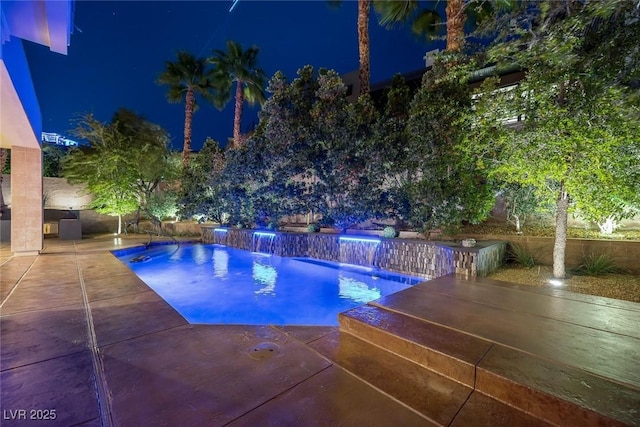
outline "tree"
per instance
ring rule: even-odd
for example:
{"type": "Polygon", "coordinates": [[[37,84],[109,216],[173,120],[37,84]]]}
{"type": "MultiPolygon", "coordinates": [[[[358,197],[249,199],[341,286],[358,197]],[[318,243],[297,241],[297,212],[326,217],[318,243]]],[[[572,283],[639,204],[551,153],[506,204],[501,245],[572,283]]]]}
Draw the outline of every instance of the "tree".
{"type": "MultiPolygon", "coordinates": [[[[260,122],[254,136],[248,141],[248,148],[256,153],[254,158],[256,167],[251,169],[251,176],[260,182],[259,192],[262,200],[275,200],[279,209],[286,209],[288,214],[309,213],[318,211],[321,204],[321,197],[315,189],[318,179],[313,160],[319,160],[323,154],[319,151],[316,143],[318,130],[311,113],[317,98],[316,94],[319,88],[317,78],[311,65],[298,70],[298,77],[291,82],[280,72],[276,72],[270,81],[266,91],[272,93],[259,114],[260,122]]],[[[279,211],[271,213],[271,216],[278,215],[279,211]]]]}
{"type": "Polygon", "coordinates": [[[192,124],[193,113],[197,110],[197,95],[214,104],[214,98],[212,93],[211,78],[211,70],[207,70],[207,61],[203,58],[197,58],[193,55],[187,52],[182,51],[177,53],[177,58],[176,62],[167,61],[165,70],[157,77],[157,83],[163,85],[168,85],[167,100],[172,103],[180,103],[184,102],[185,106],[184,138],[183,149],[183,168],[188,165],[191,148],[192,124]]]}
{"type": "Polygon", "coordinates": [[[143,210],[153,219],[147,204],[149,199],[163,179],[170,180],[174,178],[176,166],[172,162],[169,150],[167,133],[160,127],[127,110],[118,110],[110,124],[101,123],[91,115],[84,116],[74,133],[89,142],[91,146],[72,149],[63,162],[63,176],[72,183],[84,183],[93,196],[92,207],[102,214],[119,216],[118,233],[122,231],[122,216],[137,211],[143,210]]]}
{"type": "Polygon", "coordinates": [[[531,185],[523,185],[516,183],[509,182],[505,183],[501,183],[499,194],[504,203],[506,211],[506,220],[515,226],[517,235],[522,233],[522,227],[529,219],[537,214],[540,214],[546,211],[546,205],[541,198],[538,189],[531,185]]]}
{"type": "Polygon", "coordinates": [[[43,159],[43,176],[48,177],[60,177],[62,172],[61,165],[63,160],[67,153],[66,149],[56,145],[44,144],[42,145],[43,159]]]}
{"type": "Polygon", "coordinates": [[[358,0],[357,28],[358,32],[359,58],[359,70],[360,94],[365,94],[370,92],[370,49],[369,30],[370,0],[358,0]]]}
{"type": "Polygon", "coordinates": [[[310,65],[298,70],[298,77],[290,83],[280,71],[272,78],[267,89],[271,94],[260,113],[260,123],[246,145],[228,153],[224,176],[229,184],[227,198],[233,202],[230,208],[234,221],[253,222],[262,225],[274,224],[283,215],[307,213],[321,213],[326,222],[345,228],[377,215],[378,193],[374,190],[382,186],[374,180],[382,181],[383,177],[372,174],[372,165],[377,164],[373,136],[377,113],[369,96],[362,96],[356,104],[350,105],[346,99],[346,87],[336,71],[320,69],[316,74],[310,65]]]}
{"type": "Polygon", "coordinates": [[[406,130],[411,100],[410,90],[402,76],[398,74],[393,77],[390,87],[385,92],[384,108],[373,127],[372,136],[374,149],[371,160],[367,165],[369,170],[368,174],[374,178],[369,181],[375,181],[376,185],[370,192],[378,195],[377,216],[402,222],[408,219],[410,210],[409,199],[406,192],[408,179],[407,166],[407,161],[412,154],[408,145],[408,134],[406,130]]]}
{"type": "Polygon", "coordinates": [[[120,109],[114,115],[110,124],[119,131],[127,145],[126,152],[128,163],[132,167],[131,174],[134,178],[133,185],[138,194],[139,208],[136,215],[139,216],[141,211],[160,228],[162,216],[157,216],[154,211],[161,213],[171,210],[165,205],[172,199],[171,194],[173,190],[170,188],[179,174],[176,158],[169,148],[170,139],[166,131],[160,126],[150,122],[133,112],[125,109],[120,109]],[[161,191],[160,186],[163,182],[167,184],[165,189],[161,191]],[[161,201],[164,207],[157,206],[161,201]]]}
{"type": "Polygon", "coordinates": [[[138,205],[138,200],[131,184],[131,178],[127,173],[130,169],[121,167],[122,162],[121,155],[123,150],[122,143],[123,138],[115,128],[106,126],[98,122],[93,116],[89,115],[84,117],[76,130],[75,134],[87,139],[91,145],[90,149],[85,147],[72,149],[63,163],[63,176],[71,183],[85,183],[87,190],[93,197],[91,207],[100,213],[118,217],[118,235],[122,230],[122,216],[134,212],[138,205]]]}
{"type": "Polygon", "coordinates": [[[408,134],[407,148],[410,154],[407,160],[407,178],[405,186],[410,202],[409,219],[416,228],[456,228],[464,222],[476,223],[485,219],[494,203],[493,189],[482,172],[470,161],[458,147],[471,128],[472,106],[471,90],[468,81],[470,74],[466,67],[456,64],[437,62],[433,68],[425,73],[421,87],[411,103],[410,115],[407,126],[408,134]]]}
{"type": "Polygon", "coordinates": [[[318,88],[311,113],[315,130],[315,151],[320,154],[313,162],[313,168],[316,176],[315,191],[322,196],[319,208],[325,221],[329,221],[342,230],[371,217],[365,195],[369,190],[363,181],[366,162],[370,160],[365,156],[367,140],[365,130],[367,124],[371,125],[375,121],[365,117],[365,111],[372,106],[368,95],[361,95],[356,106],[349,105],[346,96],[347,89],[339,75],[334,70],[320,70],[318,74],[318,88]],[[360,126],[359,119],[367,122],[360,126]]]}
{"type": "Polygon", "coordinates": [[[428,1],[429,7],[420,8],[418,0],[380,0],[374,2],[374,8],[378,16],[379,23],[388,29],[396,25],[411,22],[412,32],[417,35],[432,38],[441,34],[444,27],[446,38],[446,50],[450,52],[463,52],[466,37],[465,28],[465,23],[469,22],[470,26],[487,18],[495,10],[501,11],[514,8],[516,2],[509,0],[490,1],[486,0],[447,0],[442,16],[442,9],[438,7],[441,2],[437,1],[428,1]]]}
{"type": "Polygon", "coordinates": [[[226,222],[225,214],[229,210],[227,200],[224,196],[225,184],[224,170],[225,166],[225,154],[220,147],[217,141],[207,137],[202,149],[194,158],[187,168],[183,170],[180,192],[178,197],[179,211],[180,216],[189,218],[196,217],[200,220],[209,220],[222,224],[226,222]]]}
{"type": "Polygon", "coordinates": [[[639,182],[637,168],[640,149],[638,140],[640,116],[637,86],[628,84],[637,78],[640,67],[637,45],[640,32],[640,11],[633,2],[570,2],[546,1],[526,4],[518,13],[501,21],[495,46],[489,52],[489,58],[500,63],[517,64],[528,71],[517,90],[497,91],[496,80],[487,81],[482,89],[477,108],[477,120],[465,148],[478,158],[478,165],[503,180],[524,185],[532,185],[540,190],[551,189],[555,192],[556,208],[556,232],[553,257],[553,275],[557,278],[565,278],[565,255],[568,213],[571,207],[591,202],[591,209],[607,206],[610,210],[613,203],[603,203],[609,188],[614,188],[612,195],[616,197],[637,193],[639,182]],[[522,113],[525,119],[521,128],[503,126],[503,119],[522,113]]]}
{"type": "Polygon", "coordinates": [[[264,87],[267,80],[263,70],[257,67],[257,58],[259,50],[255,45],[244,51],[240,44],[234,41],[226,41],[227,51],[215,50],[214,55],[207,60],[216,66],[214,79],[219,90],[216,103],[219,107],[225,104],[231,99],[231,89],[234,83],[236,84],[233,134],[234,146],[239,147],[241,143],[241,123],[243,106],[245,99],[251,105],[257,103],[261,105],[265,102],[264,87]]]}

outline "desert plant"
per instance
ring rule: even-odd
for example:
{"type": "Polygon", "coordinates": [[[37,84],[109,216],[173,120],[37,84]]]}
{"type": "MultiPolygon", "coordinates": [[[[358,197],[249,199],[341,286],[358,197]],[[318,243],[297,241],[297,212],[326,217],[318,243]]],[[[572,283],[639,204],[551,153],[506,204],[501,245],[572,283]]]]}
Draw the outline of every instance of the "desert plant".
{"type": "Polygon", "coordinates": [[[598,255],[593,253],[583,256],[581,264],[574,270],[574,273],[583,275],[596,276],[608,274],[621,274],[626,273],[625,269],[617,265],[614,259],[610,255],[605,253],[598,255]]]}
{"type": "Polygon", "coordinates": [[[536,263],[534,255],[528,250],[524,246],[514,243],[510,243],[508,251],[508,259],[521,265],[524,267],[529,268],[533,267],[536,263]]]}
{"type": "Polygon", "coordinates": [[[397,230],[393,227],[392,226],[388,226],[383,229],[382,236],[386,238],[394,238],[398,236],[399,234],[397,230]]]}

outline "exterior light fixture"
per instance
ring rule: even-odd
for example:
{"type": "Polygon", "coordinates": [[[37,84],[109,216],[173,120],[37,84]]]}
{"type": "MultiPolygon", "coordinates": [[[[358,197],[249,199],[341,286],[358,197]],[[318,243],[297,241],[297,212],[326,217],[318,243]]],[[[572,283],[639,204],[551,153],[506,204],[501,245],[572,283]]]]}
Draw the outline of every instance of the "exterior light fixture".
{"type": "Polygon", "coordinates": [[[374,243],[378,244],[382,240],[375,238],[368,238],[352,237],[348,237],[342,236],[338,238],[341,241],[348,241],[361,242],[374,243]]]}
{"type": "Polygon", "coordinates": [[[264,236],[275,237],[276,235],[276,233],[270,232],[262,232],[258,231],[253,233],[255,235],[264,236]]]}

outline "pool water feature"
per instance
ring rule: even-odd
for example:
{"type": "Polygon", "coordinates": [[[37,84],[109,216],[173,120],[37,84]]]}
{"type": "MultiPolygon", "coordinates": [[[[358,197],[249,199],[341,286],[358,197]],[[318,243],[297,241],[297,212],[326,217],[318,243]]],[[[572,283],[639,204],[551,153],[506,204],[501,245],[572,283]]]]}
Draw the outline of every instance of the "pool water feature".
{"type": "Polygon", "coordinates": [[[237,249],[215,244],[151,245],[148,249],[134,252],[130,250],[115,251],[114,255],[123,262],[157,293],[191,323],[200,324],[297,325],[319,325],[336,326],[338,322],[338,313],[409,287],[425,280],[421,278],[361,267],[310,259],[282,257],[237,249]],[[147,257],[145,262],[134,262],[141,257],[147,257]]]}
{"type": "Polygon", "coordinates": [[[368,266],[373,266],[377,249],[378,249],[381,239],[373,238],[349,237],[343,236],[339,238],[339,260],[344,263],[368,266]]]}
{"type": "Polygon", "coordinates": [[[267,254],[272,254],[274,251],[274,244],[276,236],[276,233],[270,232],[253,232],[252,248],[253,252],[259,252],[267,254]]]}

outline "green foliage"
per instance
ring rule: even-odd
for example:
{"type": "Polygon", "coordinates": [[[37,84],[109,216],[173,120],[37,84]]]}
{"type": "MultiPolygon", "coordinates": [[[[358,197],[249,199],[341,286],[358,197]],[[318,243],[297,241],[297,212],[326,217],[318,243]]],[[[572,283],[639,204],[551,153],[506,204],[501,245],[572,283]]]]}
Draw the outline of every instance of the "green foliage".
{"type": "Polygon", "coordinates": [[[183,165],[186,166],[189,162],[189,154],[191,150],[192,118],[193,114],[198,108],[198,97],[218,106],[214,95],[215,89],[212,84],[213,79],[212,70],[207,67],[207,60],[203,58],[197,58],[193,54],[183,51],[179,51],[175,62],[167,61],[165,65],[165,70],[158,76],[156,83],[160,85],[168,85],[166,97],[169,103],[185,103],[185,111],[184,139],[183,150],[183,165]]]}
{"type": "Polygon", "coordinates": [[[407,174],[403,185],[412,205],[407,219],[417,228],[427,229],[456,227],[465,222],[476,223],[486,218],[494,202],[493,190],[482,170],[458,148],[471,128],[472,109],[471,92],[467,80],[469,74],[465,66],[449,63],[438,64],[424,75],[422,86],[413,99],[407,128],[408,132],[407,148],[411,155],[407,162],[407,174]]]}
{"type": "Polygon", "coordinates": [[[539,216],[550,211],[551,209],[540,194],[539,190],[533,186],[507,182],[500,185],[500,195],[505,204],[507,215],[507,221],[514,225],[518,233],[522,232],[522,227],[527,223],[530,218],[539,216]]]}
{"type": "Polygon", "coordinates": [[[270,82],[267,90],[272,93],[260,114],[260,123],[255,135],[247,142],[246,150],[242,150],[241,167],[230,164],[230,178],[236,189],[242,188],[249,197],[254,216],[253,220],[259,224],[270,218],[277,218],[282,215],[312,212],[321,213],[326,220],[345,228],[371,217],[374,209],[371,205],[377,196],[371,187],[370,171],[372,147],[371,126],[376,120],[377,113],[369,97],[362,97],[354,106],[346,102],[346,88],[339,75],[333,71],[320,69],[316,74],[311,66],[307,66],[298,71],[298,77],[290,83],[282,73],[276,73],[270,82]]]}
{"type": "Polygon", "coordinates": [[[581,263],[574,271],[575,274],[583,275],[596,276],[608,274],[622,274],[626,273],[626,269],[617,266],[615,260],[610,255],[605,253],[598,255],[592,253],[583,257],[581,263]]]}
{"type": "Polygon", "coordinates": [[[201,150],[183,171],[180,191],[178,195],[178,215],[186,218],[197,217],[204,220],[217,222],[221,224],[226,222],[225,214],[228,210],[228,203],[225,194],[225,182],[223,173],[226,161],[224,153],[215,140],[208,137],[201,150]]]}
{"type": "Polygon", "coordinates": [[[487,80],[479,92],[476,107],[477,117],[465,145],[468,154],[491,175],[508,182],[550,190],[549,196],[557,200],[556,252],[554,256],[554,276],[564,277],[564,249],[566,238],[567,206],[584,212],[594,220],[620,214],[617,201],[635,197],[639,183],[637,156],[639,151],[640,113],[637,87],[626,85],[632,75],[637,77],[640,64],[636,38],[640,31],[640,10],[630,2],[592,2],[546,1],[528,3],[516,14],[497,21],[497,40],[488,53],[489,60],[497,62],[497,68],[516,65],[526,69],[527,73],[517,89],[498,91],[497,80],[487,80]],[[525,118],[520,126],[505,126],[503,121],[516,116],[525,118]]]}
{"type": "Polygon", "coordinates": [[[388,226],[383,229],[382,236],[386,238],[394,238],[398,237],[399,233],[395,228],[396,227],[388,226]]]}
{"type": "Polygon", "coordinates": [[[0,173],[5,174],[10,174],[11,172],[11,160],[10,162],[11,151],[10,149],[2,148],[0,148],[0,173]]]}
{"type": "Polygon", "coordinates": [[[215,50],[213,56],[207,60],[215,66],[212,76],[212,81],[217,90],[217,94],[215,98],[215,105],[221,109],[231,100],[232,88],[235,82],[236,87],[235,94],[235,106],[233,132],[234,146],[238,147],[242,142],[241,131],[241,124],[243,104],[246,100],[251,106],[257,103],[261,105],[265,102],[264,88],[266,81],[266,76],[263,70],[257,67],[257,60],[259,49],[254,45],[243,51],[240,44],[229,39],[226,43],[227,51],[215,50]]]}
{"type": "Polygon", "coordinates": [[[207,60],[215,66],[212,77],[218,89],[215,105],[221,108],[231,99],[231,89],[234,83],[238,84],[242,91],[244,99],[252,105],[256,103],[263,104],[265,100],[264,89],[266,81],[266,77],[263,70],[257,67],[257,58],[259,51],[258,46],[252,46],[244,51],[238,42],[228,40],[226,43],[227,51],[215,50],[212,57],[207,60]]]}
{"type": "MultiPolygon", "coordinates": [[[[84,147],[72,150],[63,160],[63,175],[70,183],[84,183],[93,197],[92,206],[100,213],[120,216],[136,211],[139,207],[143,210],[147,210],[147,204],[152,194],[163,179],[170,181],[176,176],[177,167],[168,149],[168,135],[162,128],[145,120],[132,112],[123,109],[116,112],[111,123],[103,124],[90,115],[84,117],[75,131],[76,135],[90,142],[90,147],[84,147]]],[[[153,217],[150,211],[145,213],[153,217]]]]}
{"type": "Polygon", "coordinates": [[[150,213],[159,219],[176,218],[178,211],[177,203],[178,199],[178,194],[172,190],[165,190],[163,191],[157,191],[151,194],[147,202],[147,208],[150,213]]]}
{"type": "Polygon", "coordinates": [[[42,144],[43,162],[43,176],[48,177],[60,177],[62,174],[62,162],[67,153],[66,149],[55,145],[47,144],[42,144]]]}
{"type": "Polygon", "coordinates": [[[518,263],[524,267],[529,268],[533,267],[536,263],[534,255],[530,252],[523,246],[515,243],[510,243],[507,255],[509,260],[518,263]]]}
{"type": "Polygon", "coordinates": [[[307,232],[310,233],[317,233],[319,232],[321,228],[319,224],[315,223],[314,223],[307,225],[307,232]]]}

